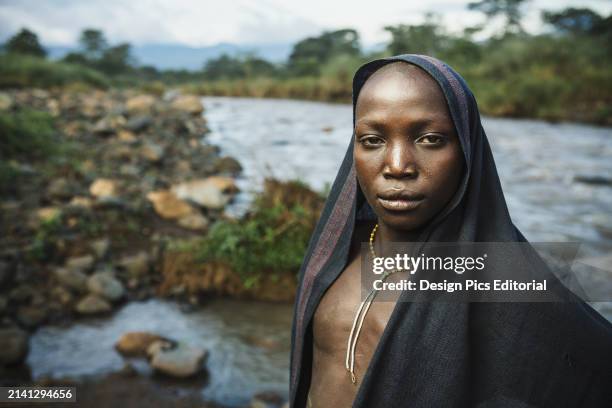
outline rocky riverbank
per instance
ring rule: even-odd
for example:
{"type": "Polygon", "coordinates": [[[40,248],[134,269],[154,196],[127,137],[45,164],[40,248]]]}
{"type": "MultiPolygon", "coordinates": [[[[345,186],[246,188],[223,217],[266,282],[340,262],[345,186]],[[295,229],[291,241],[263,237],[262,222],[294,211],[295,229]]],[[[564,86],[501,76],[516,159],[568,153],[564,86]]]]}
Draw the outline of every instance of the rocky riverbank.
{"type": "MultiPolygon", "coordinates": [[[[223,210],[238,190],[233,180],[242,170],[235,158],[221,156],[217,147],[206,142],[207,129],[200,97],[171,92],[158,96],[120,90],[84,92],[30,90],[5,91],[0,96],[0,112],[9,136],[8,142],[19,146],[19,126],[32,126],[31,111],[51,119],[51,135],[29,151],[14,148],[15,154],[2,153],[3,179],[0,202],[0,365],[16,367],[25,360],[28,350],[28,333],[45,324],[65,324],[78,317],[111,313],[117,305],[154,296],[171,296],[196,307],[208,293],[278,300],[291,300],[295,289],[295,277],[290,276],[275,285],[277,296],[244,288],[239,275],[221,265],[213,268],[200,265],[190,257],[183,263],[171,248],[178,242],[188,242],[204,237],[215,222],[226,219],[223,210]],[[185,264],[190,270],[188,283],[174,271],[186,269],[185,264]],[[189,290],[195,278],[197,290],[189,290]],[[52,154],[44,154],[48,146],[52,154]]],[[[183,346],[178,338],[160,343],[146,353],[153,368],[172,376],[183,377],[195,375],[203,365],[207,351],[183,346]],[[186,363],[172,366],[177,359],[186,363]]]]}
{"type": "Polygon", "coordinates": [[[61,93],[33,90],[4,94],[4,111],[19,112],[29,108],[44,112],[54,118],[54,139],[48,142],[60,145],[53,156],[29,161],[11,160],[15,180],[4,188],[2,199],[2,228],[0,312],[5,320],[11,320],[29,330],[45,323],[61,321],[72,316],[105,313],[122,301],[146,298],[155,294],[157,275],[155,271],[163,254],[163,247],[168,240],[201,235],[209,224],[222,216],[222,209],[236,190],[231,177],[241,171],[238,162],[230,157],[219,157],[217,148],[202,141],[206,128],[201,101],[196,96],[172,94],[159,98],[127,92],[61,93]]]}

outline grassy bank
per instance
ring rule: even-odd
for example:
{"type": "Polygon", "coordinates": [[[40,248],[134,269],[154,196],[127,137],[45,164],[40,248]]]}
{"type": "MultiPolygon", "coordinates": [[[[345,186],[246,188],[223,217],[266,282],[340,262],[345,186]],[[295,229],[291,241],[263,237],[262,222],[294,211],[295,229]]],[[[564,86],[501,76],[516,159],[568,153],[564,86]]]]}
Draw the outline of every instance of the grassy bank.
{"type": "Polygon", "coordinates": [[[291,301],[295,293],[298,272],[311,235],[323,206],[326,192],[315,192],[299,181],[280,181],[266,178],[263,191],[257,195],[248,212],[239,219],[226,219],[217,221],[203,238],[174,241],[166,251],[161,271],[163,278],[160,288],[161,294],[171,294],[179,288],[189,294],[212,293],[236,297],[278,301],[291,301]]]}
{"type": "Polygon", "coordinates": [[[46,88],[57,87],[80,84],[100,88],[107,88],[111,82],[105,75],[95,70],[79,65],[61,62],[52,61],[32,56],[11,54],[13,55],[0,55],[0,88],[20,88],[31,87],[46,88]]]}
{"type": "MultiPolygon", "coordinates": [[[[608,126],[612,125],[612,72],[609,68],[611,57],[601,58],[605,44],[588,37],[565,37],[535,36],[510,38],[460,52],[460,47],[452,48],[438,56],[454,68],[465,78],[475,95],[482,113],[490,116],[541,119],[551,121],[574,121],[608,126]]],[[[184,89],[204,95],[285,98],[350,103],[352,94],[352,76],[359,65],[390,53],[371,55],[367,58],[345,57],[334,59],[323,66],[322,73],[320,77],[274,78],[264,78],[205,81],[185,85],[184,89]]]]}

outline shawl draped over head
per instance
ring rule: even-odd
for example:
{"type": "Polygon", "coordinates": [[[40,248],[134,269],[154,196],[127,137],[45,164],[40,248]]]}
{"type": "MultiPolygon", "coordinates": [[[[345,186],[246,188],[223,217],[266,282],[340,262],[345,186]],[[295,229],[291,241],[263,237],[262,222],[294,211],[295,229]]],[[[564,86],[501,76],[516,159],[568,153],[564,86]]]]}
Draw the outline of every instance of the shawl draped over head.
{"type": "MultiPolygon", "coordinates": [[[[353,407],[604,407],[612,402],[612,325],[583,301],[540,303],[408,302],[400,298],[393,310],[357,392],[353,407]]],[[[412,54],[404,54],[368,62],[358,69],[353,78],[353,127],[358,94],[368,77],[385,64],[402,60],[420,67],[435,79],[443,92],[463,150],[466,165],[462,180],[455,195],[422,232],[419,242],[527,242],[511,221],[490,147],[482,125],[475,98],[462,77],[446,64],[432,57],[412,54]]],[[[290,369],[290,403],[292,407],[301,408],[305,405],[311,377],[313,337],[312,330],[313,315],[323,295],[347,265],[353,232],[357,221],[377,219],[358,184],[353,159],[354,133],[308,247],[300,272],[293,320],[290,369]]]]}

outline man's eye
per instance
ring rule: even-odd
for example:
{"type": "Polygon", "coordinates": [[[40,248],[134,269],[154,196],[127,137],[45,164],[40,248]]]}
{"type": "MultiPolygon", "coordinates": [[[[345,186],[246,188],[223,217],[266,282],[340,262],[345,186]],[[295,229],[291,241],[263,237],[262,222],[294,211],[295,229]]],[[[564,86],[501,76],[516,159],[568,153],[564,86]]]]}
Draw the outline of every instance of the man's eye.
{"type": "Polygon", "coordinates": [[[428,134],[420,137],[414,143],[429,145],[439,145],[444,143],[444,137],[439,135],[428,134]]]}
{"type": "Polygon", "coordinates": [[[381,138],[372,136],[368,136],[370,137],[363,137],[360,139],[360,143],[365,146],[375,146],[380,144],[383,142],[381,138]]]}

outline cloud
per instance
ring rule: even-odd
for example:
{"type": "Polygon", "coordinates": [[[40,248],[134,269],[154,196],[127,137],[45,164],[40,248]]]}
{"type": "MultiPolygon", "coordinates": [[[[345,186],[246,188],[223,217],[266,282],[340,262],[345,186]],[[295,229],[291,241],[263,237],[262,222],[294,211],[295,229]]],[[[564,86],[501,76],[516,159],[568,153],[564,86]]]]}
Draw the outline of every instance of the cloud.
{"type": "MultiPolygon", "coordinates": [[[[481,14],[465,9],[469,0],[432,0],[428,2],[407,2],[403,0],[382,0],[360,3],[353,0],[310,0],[306,1],[262,0],[253,1],[245,0],[93,0],[89,1],[71,0],[50,0],[46,1],[28,0],[14,1],[0,0],[0,40],[4,40],[25,26],[37,33],[44,44],[75,45],[83,28],[102,29],[111,43],[128,42],[135,44],[172,43],[194,46],[212,45],[221,42],[241,44],[268,43],[291,43],[308,36],[317,35],[322,31],[350,27],[358,30],[364,44],[369,45],[388,40],[388,34],[382,29],[386,25],[422,22],[425,12],[432,10],[440,13],[446,29],[454,32],[483,20],[481,14]]],[[[591,7],[606,15],[612,11],[612,2],[601,0],[531,0],[526,6],[525,26],[531,31],[538,31],[541,27],[539,15],[541,9],[559,9],[572,5],[576,7],[591,7]]]]}

